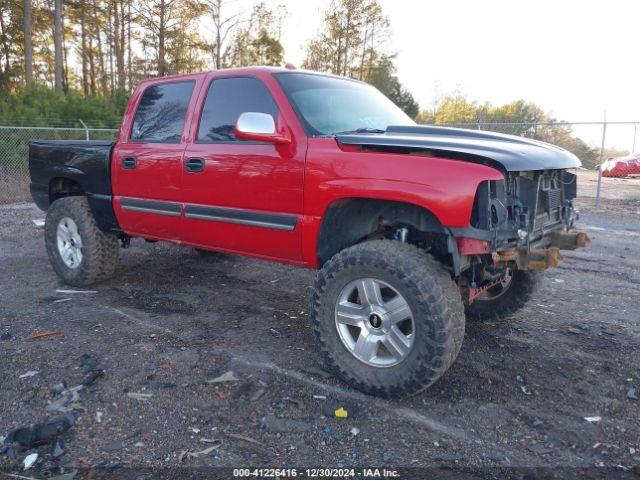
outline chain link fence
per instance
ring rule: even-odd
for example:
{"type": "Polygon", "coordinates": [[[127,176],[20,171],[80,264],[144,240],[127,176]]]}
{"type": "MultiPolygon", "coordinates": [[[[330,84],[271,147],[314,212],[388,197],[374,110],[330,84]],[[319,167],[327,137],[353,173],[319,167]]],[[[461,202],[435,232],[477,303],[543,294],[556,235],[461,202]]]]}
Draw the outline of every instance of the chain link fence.
{"type": "Polygon", "coordinates": [[[22,126],[0,126],[0,204],[14,203],[26,201],[30,201],[28,161],[28,143],[31,139],[54,140],[115,140],[118,130],[112,129],[73,128],[22,126]]]}
{"type": "MultiPolygon", "coordinates": [[[[580,208],[607,210],[613,214],[632,215],[640,220],[640,154],[633,153],[640,150],[640,122],[521,123],[479,122],[468,123],[450,123],[445,126],[498,132],[536,139],[561,146],[575,153],[582,161],[585,169],[578,171],[579,186],[577,203],[580,208]]],[[[29,139],[60,140],[115,140],[117,129],[76,128],[21,126],[0,126],[0,204],[29,201],[28,143],[29,139]]]]}

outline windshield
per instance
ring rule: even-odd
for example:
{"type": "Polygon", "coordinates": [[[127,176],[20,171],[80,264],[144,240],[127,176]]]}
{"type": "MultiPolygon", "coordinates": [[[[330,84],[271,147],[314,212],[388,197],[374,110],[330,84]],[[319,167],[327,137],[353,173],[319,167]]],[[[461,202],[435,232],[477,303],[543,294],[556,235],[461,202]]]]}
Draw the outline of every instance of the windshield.
{"type": "Polygon", "coordinates": [[[384,131],[389,125],[415,125],[415,122],[390,100],[372,86],[352,80],[314,74],[298,73],[280,73],[275,76],[292,104],[309,135],[316,136],[351,132],[384,131]]]}

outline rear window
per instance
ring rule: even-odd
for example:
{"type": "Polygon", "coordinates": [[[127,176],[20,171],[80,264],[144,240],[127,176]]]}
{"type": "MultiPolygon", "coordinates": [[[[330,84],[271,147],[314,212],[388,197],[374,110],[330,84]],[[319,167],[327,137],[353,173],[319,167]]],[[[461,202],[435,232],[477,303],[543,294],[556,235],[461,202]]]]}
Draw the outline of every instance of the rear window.
{"type": "Polygon", "coordinates": [[[183,127],[189,102],[194,89],[195,81],[184,81],[151,85],[145,91],[137,108],[131,133],[130,140],[138,142],[171,143],[180,143],[182,135],[183,127]]]}

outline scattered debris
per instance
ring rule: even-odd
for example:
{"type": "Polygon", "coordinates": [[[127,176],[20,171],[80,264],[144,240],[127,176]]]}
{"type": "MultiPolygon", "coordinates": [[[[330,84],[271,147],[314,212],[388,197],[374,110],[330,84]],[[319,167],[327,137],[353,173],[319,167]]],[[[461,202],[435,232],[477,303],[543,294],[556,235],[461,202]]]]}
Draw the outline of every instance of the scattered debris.
{"type": "Polygon", "coordinates": [[[63,412],[67,411],[69,406],[74,403],[78,402],[80,400],[79,391],[83,388],[82,384],[77,386],[69,389],[62,392],[60,397],[55,400],[48,403],[46,410],[50,412],[63,412]]]}
{"type": "Polygon", "coordinates": [[[531,396],[532,394],[532,393],[526,385],[521,385],[520,388],[523,393],[528,396],[531,396]]]}
{"type": "Polygon", "coordinates": [[[348,411],[342,407],[339,408],[334,411],[334,413],[335,417],[341,419],[347,419],[348,417],[348,411]]]}
{"type": "Polygon", "coordinates": [[[59,382],[61,383],[54,384],[51,389],[51,393],[54,395],[59,395],[66,390],[67,386],[65,382],[59,382]]]}
{"type": "Polygon", "coordinates": [[[140,393],[134,392],[128,392],[127,395],[130,398],[141,401],[147,401],[151,398],[152,398],[153,394],[140,393]]]}
{"type": "Polygon", "coordinates": [[[31,370],[19,376],[20,379],[32,377],[38,374],[40,372],[33,370],[31,370]]]}
{"type": "Polygon", "coordinates": [[[269,328],[269,331],[272,335],[276,337],[280,337],[280,332],[273,328],[269,328]]]}
{"type": "Polygon", "coordinates": [[[68,297],[69,298],[65,298],[54,300],[53,303],[63,303],[72,300],[72,298],[68,297]]]}
{"type": "Polygon", "coordinates": [[[638,396],[637,393],[636,388],[630,388],[627,393],[627,398],[633,400],[638,400],[638,396]]]}
{"type": "Polygon", "coordinates": [[[78,472],[77,468],[70,471],[70,472],[63,474],[55,476],[49,478],[49,480],[74,480],[78,472]]]}
{"type": "Polygon", "coordinates": [[[45,219],[40,218],[38,219],[33,219],[33,222],[36,227],[40,228],[44,227],[45,223],[45,219]]]}
{"type": "Polygon", "coordinates": [[[57,289],[56,291],[57,293],[66,294],[97,294],[98,292],[94,290],[79,290],[61,289],[57,289]]]}
{"type": "Polygon", "coordinates": [[[584,421],[585,420],[590,423],[596,423],[600,421],[602,417],[598,416],[587,416],[589,417],[584,417],[584,421]]]}
{"type": "Polygon", "coordinates": [[[95,414],[95,419],[97,423],[101,423],[102,418],[103,414],[103,412],[99,410],[97,410],[95,414]]]}
{"type": "Polygon", "coordinates": [[[360,429],[356,427],[352,427],[354,428],[351,428],[350,432],[353,436],[357,436],[360,432],[360,429]]]}
{"type": "Polygon", "coordinates": [[[234,439],[243,441],[261,446],[263,446],[263,443],[257,440],[245,435],[241,434],[227,433],[227,437],[234,439]]]}
{"type": "Polygon", "coordinates": [[[209,455],[213,451],[219,449],[222,444],[222,440],[217,440],[216,444],[209,447],[201,451],[193,452],[187,450],[182,452],[179,456],[179,462],[183,462],[185,458],[198,458],[209,455]]]}
{"type": "Polygon", "coordinates": [[[99,378],[105,375],[107,371],[107,367],[94,358],[87,354],[83,354],[80,358],[80,362],[85,368],[85,375],[80,383],[85,386],[88,386],[94,383],[99,378]]]}
{"type": "Polygon", "coordinates": [[[28,336],[27,339],[28,341],[32,341],[43,338],[59,335],[64,335],[64,331],[62,330],[55,330],[57,331],[39,332],[38,333],[28,336]]]}
{"type": "Polygon", "coordinates": [[[205,443],[215,443],[219,440],[215,439],[211,439],[203,437],[199,439],[200,442],[205,443]]]}
{"type": "Polygon", "coordinates": [[[31,468],[37,460],[38,459],[38,455],[37,453],[33,453],[26,456],[23,462],[24,464],[24,470],[27,470],[31,468]]]}
{"type": "Polygon", "coordinates": [[[93,370],[87,373],[80,383],[84,386],[88,386],[94,383],[99,378],[105,375],[106,371],[106,370],[99,369],[97,370],[93,370]]]}
{"type": "Polygon", "coordinates": [[[235,376],[233,371],[228,371],[223,374],[211,380],[206,380],[206,383],[221,383],[228,382],[237,381],[240,379],[235,376]]]}
{"type": "Polygon", "coordinates": [[[322,410],[325,417],[332,418],[344,419],[353,418],[356,410],[356,408],[354,405],[341,402],[330,401],[332,402],[325,402],[322,407],[322,410]]]}
{"type": "Polygon", "coordinates": [[[56,438],[52,448],[52,453],[53,458],[57,458],[61,456],[65,453],[60,441],[56,438]]]}
{"type": "Polygon", "coordinates": [[[201,429],[192,427],[190,428],[191,432],[192,432],[196,434],[200,433],[200,430],[201,429]]]}
{"type": "Polygon", "coordinates": [[[58,435],[62,434],[74,425],[75,421],[75,417],[69,413],[55,417],[33,426],[19,428],[9,433],[5,441],[8,444],[16,443],[25,448],[30,448],[36,446],[50,443],[57,439],[58,435]]]}

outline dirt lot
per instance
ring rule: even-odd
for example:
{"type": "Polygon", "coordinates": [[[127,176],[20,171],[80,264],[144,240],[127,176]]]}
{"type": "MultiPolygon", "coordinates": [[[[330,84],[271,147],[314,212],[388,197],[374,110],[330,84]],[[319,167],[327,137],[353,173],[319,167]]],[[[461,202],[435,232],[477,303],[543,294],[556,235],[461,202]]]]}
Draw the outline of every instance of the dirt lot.
{"type": "MultiPolygon", "coordinates": [[[[587,250],[567,254],[561,268],[548,272],[545,285],[529,306],[504,323],[469,323],[461,353],[451,370],[427,392],[409,400],[389,401],[364,396],[323,372],[307,326],[307,299],[315,272],[233,256],[200,257],[193,249],[136,241],[122,253],[117,278],[94,287],[97,293],[69,294],[55,292],[60,286],[46,258],[41,230],[32,221],[44,215],[30,204],[0,207],[0,412],[0,436],[56,414],[47,411],[47,403],[60,397],[51,390],[62,381],[69,387],[79,385],[86,373],[79,357],[87,353],[106,366],[107,373],[79,392],[79,398],[66,407],[76,418],[75,424],[61,436],[64,453],[54,460],[49,446],[5,452],[0,458],[4,471],[39,477],[77,469],[77,479],[107,472],[119,477],[132,468],[161,468],[168,473],[178,467],[261,466],[284,467],[323,466],[470,467],[472,475],[496,467],[546,467],[545,474],[573,472],[558,467],[583,467],[598,475],[640,468],[640,294],[640,213],[640,188],[629,188],[625,201],[607,197],[604,213],[592,211],[592,198],[581,197],[582,223],[594,240],[587,250]],[[352,413],[346,421],[325,417],[324,412],[343,405],[352,413]],[[36,451],[40,457],[31,471],[22,472],[22,459],[36,451]],[[62,330],[65,334],[31,341],[25,339],[36,332],[62,330]],[[231,370],[236,380],[214,383],[210,381],[231,370]],[[624,215],[616,215],[615,202],[624,203],[624,215]],[[209,447],[216,447],[209,454],[189,455],[209,447]],[[601,417],[591,423],[584,417],[601,417]]],[[[591,177],[581,175],[581,185],[587,193],[591,177]]]]}

